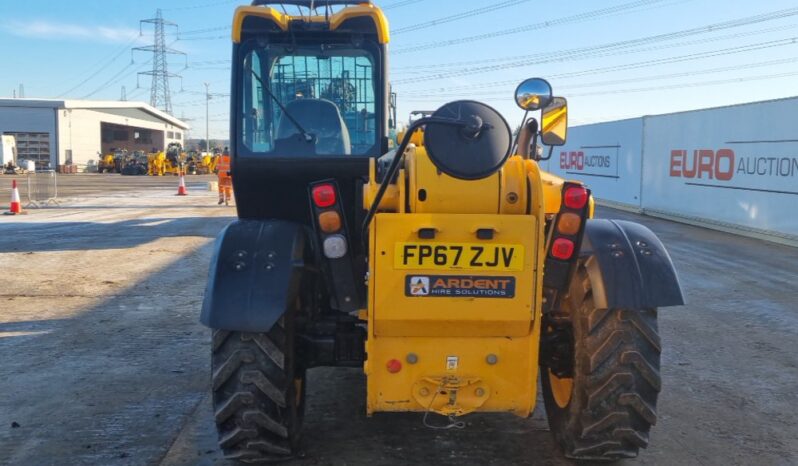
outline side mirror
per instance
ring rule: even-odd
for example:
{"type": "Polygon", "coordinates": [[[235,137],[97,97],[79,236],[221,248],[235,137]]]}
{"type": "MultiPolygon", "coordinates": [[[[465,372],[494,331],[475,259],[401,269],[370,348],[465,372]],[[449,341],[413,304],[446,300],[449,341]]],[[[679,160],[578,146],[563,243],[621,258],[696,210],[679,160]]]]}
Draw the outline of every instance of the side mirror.
{"type": "Polygon", "coordinates": [[[541,140],[543,144],[550,146],[561,146],[565,144],[567,137],[568,120],[567,101],[564,97],[553,97],[548,105],[542,110],[541,133],[541,140]]]}
{"type": "Polygon", "coordinates": [[[518,106],[522,109],[528,111],[535,111],[546,107],[550,102],[552,98],[552,89],[550,84],[545,80],[541,78],[532,78],[524,81],[517,87],[515,94],[515,99],[518,106]]]}

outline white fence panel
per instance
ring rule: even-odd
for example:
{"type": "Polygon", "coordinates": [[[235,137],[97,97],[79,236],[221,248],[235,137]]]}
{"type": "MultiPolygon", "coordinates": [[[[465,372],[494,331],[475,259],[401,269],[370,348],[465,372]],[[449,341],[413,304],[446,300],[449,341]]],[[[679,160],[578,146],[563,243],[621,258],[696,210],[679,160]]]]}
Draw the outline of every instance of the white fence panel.
{"type": "Polygon", "coordinates": [[[798,102],[798,98],[788,99],[651,117],[645,117],[644,158],[642,193],[642,208],[650,210],[788,238],[798,238],[798,102]]]}
{"type": "Polygon", "coordinates": [[[597,199],[609,201],[636,209],[640,208],[643,118],[625,120],[574,127],[569,129],[567,144],[561,147],[555,147],[551,160],[543,163],[543,169],[566,179],[580,180],[588,185],[597,199]]]}

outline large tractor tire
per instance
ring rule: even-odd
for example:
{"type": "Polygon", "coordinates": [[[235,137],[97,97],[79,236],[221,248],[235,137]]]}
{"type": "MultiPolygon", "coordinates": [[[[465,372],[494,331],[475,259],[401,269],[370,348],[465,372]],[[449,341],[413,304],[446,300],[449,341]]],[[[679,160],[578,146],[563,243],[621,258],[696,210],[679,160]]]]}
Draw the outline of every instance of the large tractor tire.
{"type": "Polygon", "coordinates": [[[219,444],[226,458],[248,463],[276,462],[290,458],[296,454],[304,411],[304,398],[305,394],[304,373],[296,364],[294,335],[292,325],[286,325],[287,318],[283,318],[267,333],[246,333],[217,330],[213,331],[212,381],[214,414],[219,436],[219,444]]]}
{"type": "Polygon", "coordinates": [[[572,377],[558,378],[548,367],[541,367],[543,393],[550,429],[567,457],[582,460],[613,460],[636,457],[640,448],[648,447],[650,427],[656,423],[656,401],[661,387],[660,366],[661,346],[657,328],[657,309],[602,309],[595,306],[589,278],[581,266],[575,276],[568,296],[564,298],[563,309],[572,316],[572,345],[570,349],[573,357],[572,377]]]}

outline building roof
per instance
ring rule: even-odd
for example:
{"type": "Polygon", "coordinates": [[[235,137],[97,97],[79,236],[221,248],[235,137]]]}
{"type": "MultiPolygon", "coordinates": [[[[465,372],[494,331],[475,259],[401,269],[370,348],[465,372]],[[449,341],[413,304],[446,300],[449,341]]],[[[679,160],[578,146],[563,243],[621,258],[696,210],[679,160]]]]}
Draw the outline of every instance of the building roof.
{"type": "Polygon", "coordinates": [[[155,116],[173,125],[186,130],[190,128],[188,124],[166,113],[143,102],[137,101],[112,101],[90,100],[52,99],[26,98],[0,98],[0,108],[7,107],[43,108],[64,109],[138,109],[155,116]]]}

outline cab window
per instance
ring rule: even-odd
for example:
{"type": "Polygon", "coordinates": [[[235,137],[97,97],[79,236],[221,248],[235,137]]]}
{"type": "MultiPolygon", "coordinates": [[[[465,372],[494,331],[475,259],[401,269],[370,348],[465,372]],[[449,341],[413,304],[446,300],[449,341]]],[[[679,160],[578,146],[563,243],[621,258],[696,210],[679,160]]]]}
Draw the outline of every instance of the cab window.
{"type": "Polygon", "coordinates": [[[284,46],[270,44],[262,47],[251,47],[245,56],[241,77],[243,83],[239,113],[242,143],[257,155],[280,157],[337,156],[378,156],[377,115],[374,59],[367,51],[342,45],[284,46]]]}

